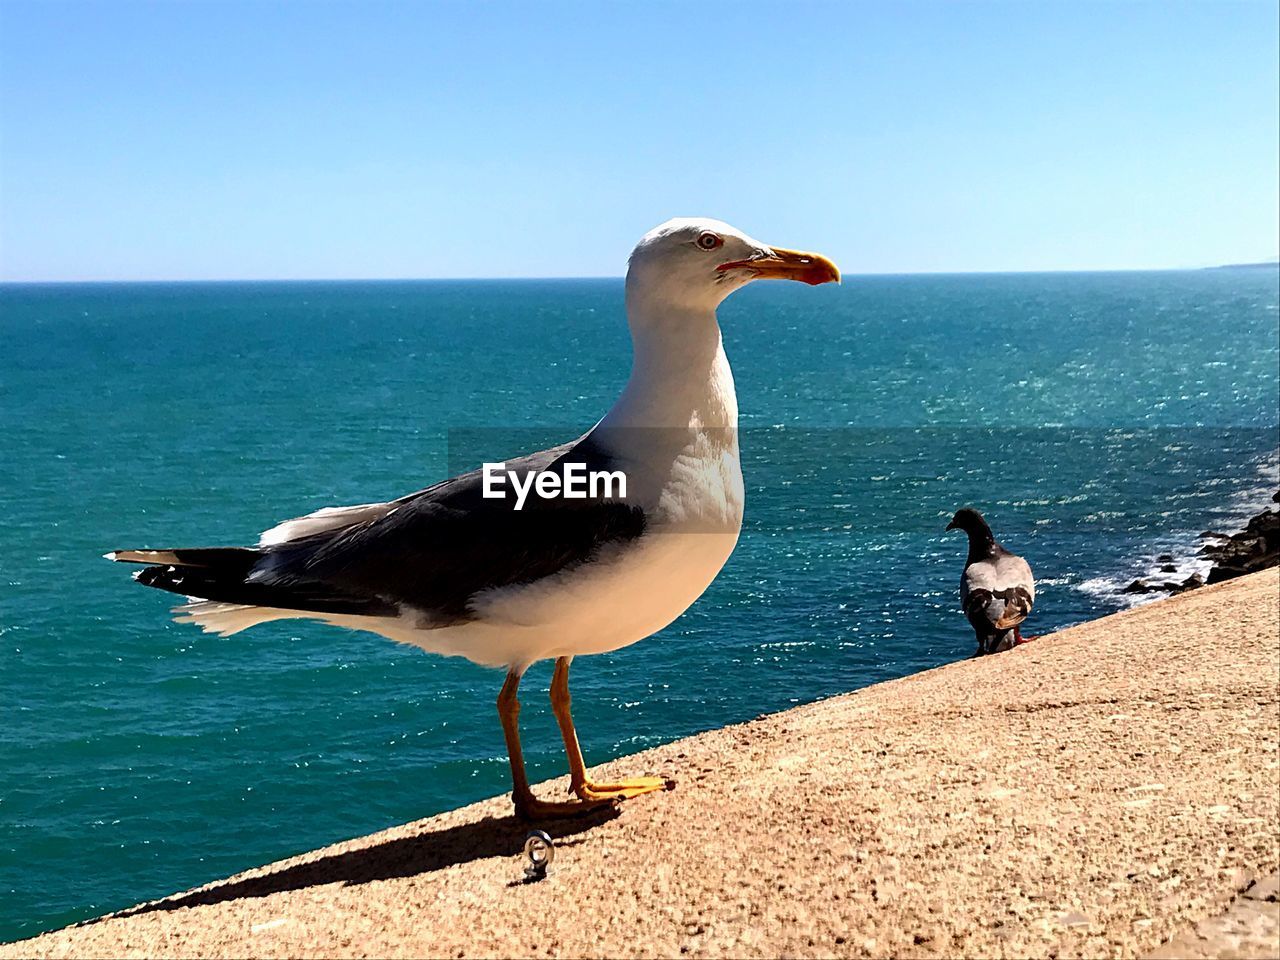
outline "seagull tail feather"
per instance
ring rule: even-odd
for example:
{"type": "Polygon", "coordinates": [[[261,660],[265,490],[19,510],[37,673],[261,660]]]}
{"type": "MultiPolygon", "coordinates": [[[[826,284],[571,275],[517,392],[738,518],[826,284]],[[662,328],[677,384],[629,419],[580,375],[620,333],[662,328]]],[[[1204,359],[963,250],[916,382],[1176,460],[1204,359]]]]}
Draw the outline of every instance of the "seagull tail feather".
{"type": "Polygon", "coordinates": [[[398,607],[380,597],[356,594],[319,580],[273,579],[254,572],[258,562],[264,558],[266,551],[253,548],[190,548],[155,550],[119,550],[105,555],[114,561],[150,564],[133,575],[139,584],[186,596],[194,601],[211,601],[225,605],[272,608],[277,611],[297,611],[289,615],[303,615],[319,613],[385,616],[398,614],[398,607]]]}
{"type": "Polygon", "coordinates": [[[264,622],[295,617],[300,615],[298,611],[282,610],[258,606],[222,603],[215,601],[194,600],[173,608],[175,622],[196,624],[205,632],[227,637],[264,622]]]}
{"type": "Polygon", "coordinates": [[[242,547],[217,547],[211,548],[154,549],[118,550],[104,554],[104,558],[113,561],[154,565],[159,564],[184,567],[200,567],[225,569],[232,566],[242,569],[245,574],[263,555],[261,551],[242,547]]]}

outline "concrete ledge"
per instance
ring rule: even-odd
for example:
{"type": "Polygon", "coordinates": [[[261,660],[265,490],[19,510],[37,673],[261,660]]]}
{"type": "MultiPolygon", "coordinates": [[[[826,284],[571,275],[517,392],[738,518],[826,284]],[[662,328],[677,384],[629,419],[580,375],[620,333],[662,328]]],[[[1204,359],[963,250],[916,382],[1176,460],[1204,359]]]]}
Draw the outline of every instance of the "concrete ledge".
{"type": "Polygon", "coordinates": [[[0,948],[0,957],[179,956],[1057,956],[1136,956],[1177,949],[1189,931],[1210,946],[1196,956],[1229,955],[1230,944],[1198,936],[1254,881],[1280,868],[1280,578],[1274,569],[1082,625],[997,656],[959,663],[672,744],[609,764],[605,775],[661,773],[679,780],[677,791],[632,800],[616,817],[547,825],[560,847],[546,880],[522,884],[524,828],[509,818],[504,797],[298,857],[82,926],[0,948]]]}

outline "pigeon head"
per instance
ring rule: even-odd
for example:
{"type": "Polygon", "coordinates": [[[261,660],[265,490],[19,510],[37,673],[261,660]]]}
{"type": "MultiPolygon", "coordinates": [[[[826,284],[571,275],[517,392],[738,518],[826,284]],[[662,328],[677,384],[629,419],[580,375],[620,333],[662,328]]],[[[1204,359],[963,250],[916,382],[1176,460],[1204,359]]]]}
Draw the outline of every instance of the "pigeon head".
{"type": "Polygon", "coordinates": [[[828,259],[820,255],[769,246],[718,220],[703,218],[676,218],[659,225],[643,237],[630,257],[627,279],[628,300],[640,299],[647,303],[700,311],[712,310],[731,293],[755,279],[789,279],[813,285],[840,281],[839,269],[828,259]]]}
{"type": "Polygon", "coordinates": [[[962,530],[971,536],[984,536],[988,538],[992,537],[990,529],[982,515],[976,510],[967,507],[961,509],[956,512],[946,528],[947,531],[958,529],[962,530]]]}

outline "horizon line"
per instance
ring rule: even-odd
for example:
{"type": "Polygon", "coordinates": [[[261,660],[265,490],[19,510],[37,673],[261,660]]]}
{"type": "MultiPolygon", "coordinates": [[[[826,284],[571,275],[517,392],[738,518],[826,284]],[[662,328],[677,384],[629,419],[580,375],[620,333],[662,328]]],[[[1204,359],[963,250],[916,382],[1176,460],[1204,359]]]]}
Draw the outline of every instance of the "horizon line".
{"type": "MultiPolygon", "coordinates": [[[[0,279],[0,286],[47,286],[70,285],[234,283],[369,283],[556,281],[583,280],[624,280],[626,275],[612,274],[582,275],[525,275],[422,277],[399,276],[394,277],[232,277],[186,278],[112,278],[48,279],[0,279]]],[[[844,277],[972,276],[1062,274],[1185,272],[1210,270],[1280,268],[1280,260],[1267,260],[1194,266],[1162,267],[1116,267],[1021,269],[885,271],[843,272],[844,277]]]]}

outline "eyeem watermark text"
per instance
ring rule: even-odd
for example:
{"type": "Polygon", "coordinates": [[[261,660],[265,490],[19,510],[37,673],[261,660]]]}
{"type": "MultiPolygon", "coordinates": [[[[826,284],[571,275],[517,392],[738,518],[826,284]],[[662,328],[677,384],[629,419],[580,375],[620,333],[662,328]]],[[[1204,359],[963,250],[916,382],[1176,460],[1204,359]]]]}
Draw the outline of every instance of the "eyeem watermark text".
{"type": "Polygon", "coordinates": [[[626,499],[626,479],[624,471],[588,471],[584,463],[564,463],[562,473],[551,471],[530,471],[522,473],[507,470],[505,462],[485,462],[483,466],[483,497],[490,499],[506,499],[513,490],[515,495],[514,510],[521,511],[531,491],[542,499],[626,499]]]}

